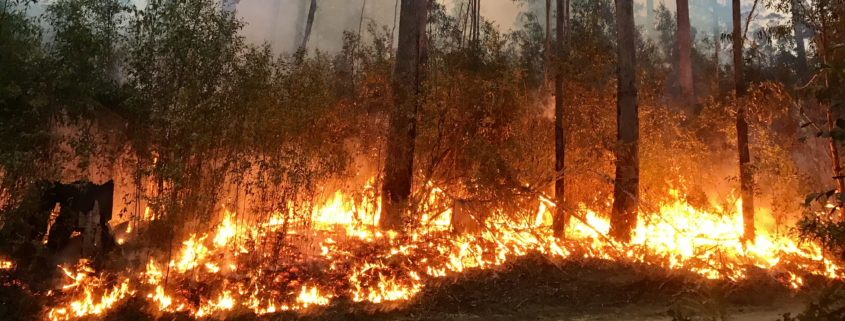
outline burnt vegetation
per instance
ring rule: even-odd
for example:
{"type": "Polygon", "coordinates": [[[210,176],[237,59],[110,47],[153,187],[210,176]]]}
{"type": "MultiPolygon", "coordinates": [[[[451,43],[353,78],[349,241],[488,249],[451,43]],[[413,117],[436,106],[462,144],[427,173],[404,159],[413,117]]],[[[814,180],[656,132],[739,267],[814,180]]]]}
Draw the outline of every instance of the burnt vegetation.
{"type": "Polygon", "coordinates": [[[464,313],[495,319],[574,318],[613,308],[656,306],[674,320],[725,319],[733,306],[773,304],[797,295],[812,299],[803,313],[782,315],[783,320],[842,320],[845,303],[842,263],[845,258],[845,177],[840,162],[845,133],[845,4],[840,0],[758,0],[743,4],[677,0],[686,18],[652,2],[589,0],[526,1],[513,29],[503,30],[481,15],[482,1],[397,0],[395,26],[364,18],[365,0],[357,30],[345,30],[340,51],[314,49],[312,31],[322,3],[301,0],[295,53],[247,41],[233,0],[149,0],[143,7],[121,0],[0,1],[0,317],[4,320],[369,319],[461,319],[464,313]],[[701,19],[712,24],[696,30],[701,19]]]}

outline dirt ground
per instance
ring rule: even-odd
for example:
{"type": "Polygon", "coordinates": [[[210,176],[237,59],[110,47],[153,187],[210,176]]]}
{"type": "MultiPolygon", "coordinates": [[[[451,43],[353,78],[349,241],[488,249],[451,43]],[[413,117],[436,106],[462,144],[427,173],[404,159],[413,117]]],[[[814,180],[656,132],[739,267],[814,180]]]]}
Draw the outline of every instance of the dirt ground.
{"type": "MultiPolygon", "coordinates": [[[[337,298],[327,307],[312,311],[288,312],[258,317],[250,313],[228,315],[227,321],[285,321],[290,320],[341,321],[382,320],[409,321],[447,320],[527,320],[602,321],[607,320],[660,321],[691,320],[777,321],[788,311],[794,316],[803,311],[810,290],[798,291],[787,288],[769,271],[748,269],[748,278],[738,282],[706,280],[692,272],[670,271],[654,266],[636,263],[624,263],[595,259],[571,260],[552,262],[541,255],[529,255],[499,269],[467,271],[451,277],[431,280],[413,300],[398,306],[388,306],[384,304],[353,303],[347,298],[337,298]]],[[[143,300],[137,299],[127,304],[102,319],[107,321],[152,320],[157,318],[144,314],[143,300]]],[[[190,320],[186,315],[159,316],[157,320],[177,321],[190,320]]],[[[824,280],[805,279],[806,284],[822,284],[824,280]]]]}
{"type": "MultiPolygon", "coordinates": [[[[661,268],[642,264],[629,264],[592,259],[557,262],[551,262],[540,256],[523,258],[497,271],[472,271],[447,279],[430,282],[420,295],[409,305],[386,311],[381,307],[352,304],[333,303],[332,307],[304,319],[325,320],[386,320],[409,321],[436,320],[545,320],[578,321],[630,320],[637,321],[671,321],[674,314],[680,320],[777,321],[788,311],[793,317],[804,310],[807,293],[788,289],[767,271],[751,270],[749,279],[738,282],[712,281],[688,272],[668,271],[661,268]],[[377,309],[366,314],[360,311],[377,309]]],[[[287,319],[303,319],[303,316],[291,316],[287,319]]]]}
{"type": "MultiPolygon", "coordinates": [[[[451,320],[455,321],[472,320],[531,320],[554,321],[606,321],[619,320],[642,321],[661,321],[672,320],[668,313],[669,307],[657,305],[649,306],[640,306],[633,305],[622,307],[588,307],[581,309],[554,307],[530,307],[504,314],[436,314],[417,317],[411,316],[399,318],[395,320],[451,320]]],[[[721,320],[744,321],[773,321],[782,319],[783,313],[790,313],[793,317],[805,308],[802,300],[788,300],[771,305],[738,307],[729,307],[722,313],[715,312],[711,314],[705,312],[691,317],[691,320],[721,320]]]]}

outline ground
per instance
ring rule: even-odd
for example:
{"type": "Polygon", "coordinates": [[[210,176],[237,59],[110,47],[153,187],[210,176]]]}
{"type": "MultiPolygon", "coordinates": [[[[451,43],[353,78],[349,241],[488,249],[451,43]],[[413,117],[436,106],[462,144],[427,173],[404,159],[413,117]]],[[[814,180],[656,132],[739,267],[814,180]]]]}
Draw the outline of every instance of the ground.
{"type": "MultiPolygon", "coordinates": [[[[827,280],[806,276],[804,289],[791,289],[783,284],[769,271],[751,268],[746,279],[735,281],[707,280],[692,272],[671,270],[648,264],[592,259],[569,259],[553,262],[541,255],[529,255],[499,268],[465,271],[448,277],[429,280],[422,292],[407,302],[392,304],[353,303],[347,298],[335,298],[329,306],[308,311],[288,312],[258,317],[247,311],[236,310],[225,316],[218,316],[230,321],[285,321],[289,320],[318,321],[386,320],[405,321],[444,320],[544,320],[577,321],[623,320],[644,321],[701,320],[776,321],[788,312],[793,316],[803,311],[813,289],[821,287],[827,280]]],[[[189,316],[182,314],[152,316],[146,313],[148,307],[145,298],[135,298],[97,320],[109,321],[146,321],[150,320],[173,321],[190,321],[189,316]]],[[[0,319],[24,320],[21,303],[10,304],[0,304],[0,319]],[[3,318],[3,314],[20,318],[3,318]]],[[[20,294],[4,292],[7,298],[21,298],[20,294]]],[[[35,316],[38,309],[29,312],[35,316]]],[[[1,287],[8,290],[14,287],[1,287]]]]}
{"type": "Polygon", "coordinates": [[[595,259],[573,260],[552,263],[539,255],[522,259],[497,271],[489,270],[471,271],[449,278],[430,282],[423,292],[409,304],[384,311],[385,307],[333,302],[331,307],[309,316],[277,315],[268,320],[304,319],[309,320],[387,320],[406,321],[439,320],[558,320],[575,321],[624,320],[644,321],[673,320],[672,314],[678,316],[677,320],[776,321],[789,311],[793,317],[804,310],[809,291],[789,289],[763,270],[751,271],[749,279],[736,282],[706,280],[693,273],[667,270],[653,266],[635,263],[622,263],[595,259]]]}

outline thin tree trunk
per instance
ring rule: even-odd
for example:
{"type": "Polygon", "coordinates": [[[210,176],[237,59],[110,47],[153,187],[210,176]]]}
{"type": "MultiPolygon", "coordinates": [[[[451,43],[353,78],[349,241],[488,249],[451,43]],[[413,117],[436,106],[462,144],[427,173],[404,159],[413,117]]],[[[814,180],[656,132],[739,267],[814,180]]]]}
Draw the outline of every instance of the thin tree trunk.
{"type": "MultiPolygon", "coordinates": [[[[466,12],[463,18],[463,26],[461,29],[461,36],[459,40],[459,45],[462,49],[463,48],[464,40],[465,38],[469,39],[471,34],[471,30],[466,36],[467,37],[464,36],[467,31],[467,25],[470,19],[470,12],[474,12],[473,11],[472,7],[474,3],[474,0],[470,0],[468,4],[468,7],[466,12]]],[[[471,24],[469,28],[472,28],[471,24]]]]}
{"type": "Polygon", "coordinates": [[[745,119],[745,107],[743,106],[742,99],[745,95],[746,91],[743,72],[743,35],[741,23],[740,0],[732,0],[733,18],[733,47],[734,69],[734,78],[737,103],[737,115],[736,124],[739,159],[743,224],[744,228],[743,235],[743,241],[754,243],[756,238],[753,191],[753,175],[750,160],[750,155],[748,143],[748,125],[745,119]]]}
{"type": "Polygon", "coordinates": [[[565,138],[563,124],[564,109],[563,68],[563,62],[566,57],[565,53],[566,49],[565,39],[566,35],[565,24],[568,18],[566,15],[565,0],[556,0],[557,6],[556,29],[556,49],[555,92],[555,153],[556,157],[555,168],[557,175],[555,186],[555,203],[557,204],[553,219],[553,233],[556,238],[564,238],[567,218],[565,211],[565,178],[564,174],[565,162],[565,138]]]}
{"type": "MultiPolygon", "coordinates": [[[[294,50],[298,49],[302,45],[304,37],[304,29],[299,29],[304,27],[307,18],[306,7],[306,1],[298,1],[297,12],[297,16],[294,29],[295,34],[293,46],[294,50]]],[[[275,2],[274,6],[274,10],[276,13],[274,17],[278,17],[278,11],[280,10],[281,2],[275,2]]],[[[273,28],[275,33],[276,28],[273,28]]]]}
{"type": "Polygon", "coordinates": [[[807,73],[807,65],[806,50],[804,40],[804,33],[805,27],[801,22],[799,8],[799,4],[801,0],[792,0],[791,4],[792,4],[791,8],[794,32],[794,40],[796,44],[796,52],[798,60],[798,65],[796,69],[799,81],[803,80],[807,73]]]}
{"type": "Polygon", "coordinates": [[[352,94],[353,104],[355,104],[357,100],[357,84],[355,76],[356,74],[356,70],[355,63],[357,54],[360,52],[360,45],[363,41],[361,36],[362,32],[363,19],[367,1],[364,0],[362,4],[357,36],[358,36],[358,40],[355,45],[355,51],[351,59],[351,63],[352,71],[351,69],[352,79],[352,94]]]}
{"type": "Polygon", "coordinates": [[[546,0],[546,15],[545,50],[545,70],[544,75],[545,81],[545,85],[549,85],[549,72],[550,68],[549,67],[551,62],[550,60],[551,46],[550,23],[551,0],[546,0]]]}
{"type": "Polygon", "coordinates": [[[618,83],[617,106],[617,136],[619,147],[617,154],[616,169],[614,189],[614,199],[611,216],[610,236],[617,240],[624,242],[630,242],[633,230],[637,223],[639,172],[638,143],[639,134],[638,125],[638,109],[636,79],[636,67],[635,26],[633,12],[633,0],[616,0],[617,30],[617,69],[618,83]]]}
{"type": "Polygon", "coordinates": [[[682,99],[687,117],[693,117],[694,92],[694,88],[691,61],[691,45],[692,43],[690,31],[689,5],[688,0],[677,0],[677,38],[679,49],[679,80],[682,91],[682,99]]]}
{"type": "Polygon", "coordinates": [[[358,29],[358,33],[359,41],[361,36],[362,31],[362,27],[364,15],[364,13],[366,6],[366,0],[364,0],[362,4],[358,29]]]}
{"type": "Polygon", "coordinates": [[[475,41],[476,45],[480,45],[480,21],[481,17],[480,12],[481,2],[480,0],[476,0],[475,13],[475,32],[474,37],[475,35],[475,41]]]}
{"type": "MultiPolygon", "coordinates": [[[[835,179],[837,183],[837,187],[839,192],[845,191],[845,180],[841,177],[842,175],[841,165],[837,143],[835,139],[832,136],[829,140],[829,147],[831,160],[832,170],[835,179]]],[[[828,109],[827,114],[827,120],[828,130],[832,131],[835,127],[832,114],[829,107],[828,109]]]]}
{"type": "Polygon", "coordinates": [[[712,0],[712,12],[713,26],[714,48],[714,61],[716,62],[715,77],[715,88],[717,93],[721,92],[720,91],[720,67],[721,69],[720,60],[720,55],[721,47],[719,26],[719,22],[718,7],[719,7],[718,0],[712,0]]]}
{"type": "Polygon", "coordinates": [[[395,0],[394,11],[394,18],[390,39],[390,47],[391,57],[394,56],[393,47],[393,45],[395,37],[395,30],[397,25],[397,21],[399,4],[399,0],[395,0]]]}
{"type": "Polygon", "coordinates": [[[385,164],[383,188],[382,186],[380,226],[385,229],[401,230],[403,226],[403,213],[408,209],[413,177],[414,143],[416,132],[416,112],[418,101],[417,96],[421,79],[420,67],[425,63],[420,60],[424,55],[424,43],[425,33],[424,22],[427,17],[427,0],[402,0],[400,15],[399,38],[394,76],[394,87],[395,107],[391,115],[387,145],[387,158],[385,164]]]}
{"type": "Polygon", "coordinates": [[[317,8],[316,0],[311,0],[311,2],[308,15],[302,43],[299,47],[305,49],[309,40],[314,20],[315,13],[317,8]]]}
{"type": "MultiPolygon", "coordinates": [[[[829,145],[833,177],[837,184],[838,193],[845,193],[845,179],[842,175],[841,160],[836,140],[832,136],[829,139],[829,145]]],[[[820,18],[818,42],[819,50],[819,55],[822,59],[822,64],[828,64],[829,58],[828,32],[826,16],[824,14],[820,18]]],[[[828,130],[832,131],[835,125],[829,100],[823,103],[827,106],[826,111],[828,130]]],[[[829,88],[830,83],[828,73],[824,73],[824,87],[829,88]]],[[[845,222],[845,207],[840,208],[840,220],[845,222]]],[[[826,3],[822,3],[818,12],[827,12],[826,3]]]]}
{"type": "Polygon", "coordinates": [[[478,45],[480,29],[480,0],[470,0],[469,14],[471,15],[470,21],[469,40],[471,49],[476,50],[478,45]]]}

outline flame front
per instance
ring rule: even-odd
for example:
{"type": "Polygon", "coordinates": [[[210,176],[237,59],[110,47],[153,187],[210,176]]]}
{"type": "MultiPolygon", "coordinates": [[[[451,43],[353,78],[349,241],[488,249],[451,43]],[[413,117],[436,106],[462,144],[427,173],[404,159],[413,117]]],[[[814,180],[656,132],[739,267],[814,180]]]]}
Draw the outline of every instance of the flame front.
{"type": "MultiPolygon", "coordinates": [[[[329,305],[334,298],[346,297],[355,302],[383,303],[408,301],[422,290],[427,280],[477,268],[494,268],[533,251],[554,259],[587,257],[645,262],[673,269],[694,271],[707,278],[743,279],[746,265],[774,270],[786,259],[803,270],[788,272],[782,280],[789,287],[800,288],[804,282],[799,273],[810,273],[832,278],[841,278],[840,267],[823,258],[821,249],[811,244],[800,244],[785,236],[759,232],[754,245],[744,245],[741,239],[743,216],[739,213],[717,215],[696,209],[679,200],[662,205],[657,213],[641,215],[633,241],[628,245],[614,243],[605,237],[610,227],[609,221],[582,204],[568,228],[567,241],[552,238],[549,223],[555,204],[543,197],[536,212],[524,220],[516,220],[506,215],[491,215],[479,232],[455,235],[450,232],[451,210],[425,213],[418,224],[405,234],[383,233],[376,227],[379,206],[375,198],[356,203],[338,190],[323,205],[313,208],[310,227],[298,228],[283,215],[275,215],[263,224],[247,224],[231,211],[226,211],[212,232],[190,234],[169,260],[151,258],[140,272],[128,271],[117,275],[118,283],[106,284],[104,275],[96,275],[84,261],[73,270],[64,270],[68,280],[62,291],[68,302],[49,311],[47,319],[57,321],[104,314],[130,297],[142,297],[159,312],[184,312],[196,317],[222,318],[225,313],[238,309],[248,309],[259,315],[329,305]],[[279,236],[296,235],[307,240],[296,244],[275,242],[279,236]]],[[[429,203],[443,202],[436,194],[443,192],[433,188],[429,203]]]]}

